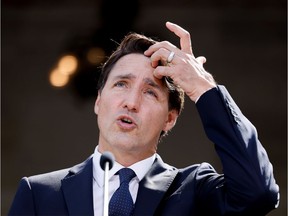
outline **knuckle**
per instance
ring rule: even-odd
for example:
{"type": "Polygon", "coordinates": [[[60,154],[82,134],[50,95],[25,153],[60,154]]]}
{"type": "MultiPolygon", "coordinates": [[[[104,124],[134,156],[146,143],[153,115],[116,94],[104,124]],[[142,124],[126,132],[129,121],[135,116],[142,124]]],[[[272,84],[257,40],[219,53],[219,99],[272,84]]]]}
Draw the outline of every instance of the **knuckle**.
{"type": "Polygon", "coordinates": [[[166,41],[164,41],[162,42],[164,47],[171,45],[170,44],[170,42],[166,41]]]}
{"type": "Polygon", "coordinates": [[[185,31],[183,35],[183,37],[187,38],[188,40],[190,37],[190,33],[187,31],[185,31]]]}

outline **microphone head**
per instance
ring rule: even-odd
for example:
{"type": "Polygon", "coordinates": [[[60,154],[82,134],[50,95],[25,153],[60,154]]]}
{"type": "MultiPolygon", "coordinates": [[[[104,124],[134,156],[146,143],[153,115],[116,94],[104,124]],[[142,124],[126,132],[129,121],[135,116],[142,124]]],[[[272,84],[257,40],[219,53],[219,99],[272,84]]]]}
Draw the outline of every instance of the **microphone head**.
{"type": "Polygon", "coordinates": [[[107,151],[105,152],[101,155],[100,161],[100,165],[101,167],[105,172],[105,165],[107,161],[109,164],[109,170],[113,167],[115,159],[113,154],[110,152],[107,151]]]}

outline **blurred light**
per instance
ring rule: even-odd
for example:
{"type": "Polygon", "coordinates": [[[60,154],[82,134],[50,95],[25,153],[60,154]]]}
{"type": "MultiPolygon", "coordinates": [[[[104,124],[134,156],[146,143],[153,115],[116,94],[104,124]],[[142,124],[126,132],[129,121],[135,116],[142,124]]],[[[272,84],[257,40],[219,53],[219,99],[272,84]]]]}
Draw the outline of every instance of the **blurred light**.
{"type": "Polygon", "coordinates": [[[78,62],[76,57],[72,55],[65,55],[59,60],[58,67],[59,72],[64,74],[66,75],[70,75],[74,73],[75,73],[76,70],[78,65],[78,62]]]}
{"type": "Polygon", "coordinates": [[[94,65],[97,65],[103,62],[105,57],[105,52],[103,48],[97,47],[92,47],[94,48],[90,48],[87,53],[87,59],[89,62],[90,63],[94,65]]]}
{"type": "Polygon", "coordinates": [[[69,80],[69,76],[66,74],[64,74],[58,70],[58,68],[54,69],[50,74],[49,80],[50,80],[51,85],[57,87],[61,87],[65,86],[68,82],[69,80]]]}

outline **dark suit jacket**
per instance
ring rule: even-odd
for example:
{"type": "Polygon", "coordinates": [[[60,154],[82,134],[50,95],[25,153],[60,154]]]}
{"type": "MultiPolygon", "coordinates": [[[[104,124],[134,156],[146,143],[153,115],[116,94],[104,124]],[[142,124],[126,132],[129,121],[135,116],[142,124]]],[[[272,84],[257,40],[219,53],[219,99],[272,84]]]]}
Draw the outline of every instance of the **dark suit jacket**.
{"type": "MultiPolygon", "coordinates": [[[[197,215],[254,215],[252,216],[263,215],[275,208],[278,202],[279,189],[274,179],[272,166],[264,149],[258,140],[256,130],[241,112],[223,85],[219,86],[203,94],[196,105],[208,137],[214,144],[223,166],[223,174],[216,173],[212,166],[206,163],[192,165],[183,169],[178,169],[166,164],[158,157],[145,177],[141,180],[135,206],[135,215],[169,215],[174,216],[197,215]]],[[[92,172],[92,155],[84,162],[71,168],[22,179],[10,210],[9,215],[93,215],[92,172]]]]}

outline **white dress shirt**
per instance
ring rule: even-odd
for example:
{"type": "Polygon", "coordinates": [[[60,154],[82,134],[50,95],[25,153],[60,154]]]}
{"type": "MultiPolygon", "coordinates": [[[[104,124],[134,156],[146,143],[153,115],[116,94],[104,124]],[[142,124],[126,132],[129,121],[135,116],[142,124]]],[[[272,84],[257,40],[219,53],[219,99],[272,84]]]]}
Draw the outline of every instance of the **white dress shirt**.
{"type": "MultiPolygon", "coordinates": [[[[101,154],[98,150],[98,146],[96,146],[93,157],[93,197],[94,215],[100,216],[103,215],[103,210],[104,188],[104,172],[100,166],[100,160],[101,154]]],[[[136,176],[130,181],[129,185],[129,189],[134,203],[135,203],[138,191],[139,183],[151,167],[156,157],[156,153],[150,157],[136,163],[128,167],[135,172],[136,176]]],[[[109,200],[120,185],[119,175],[115,175],[123,166],[115,161],[113,166],[109,173],[109,200]]]]}

